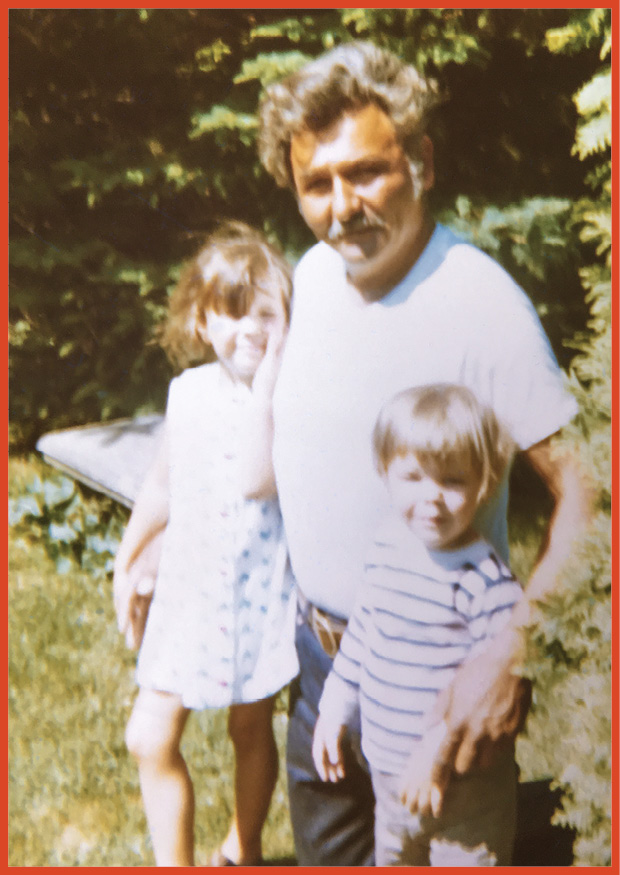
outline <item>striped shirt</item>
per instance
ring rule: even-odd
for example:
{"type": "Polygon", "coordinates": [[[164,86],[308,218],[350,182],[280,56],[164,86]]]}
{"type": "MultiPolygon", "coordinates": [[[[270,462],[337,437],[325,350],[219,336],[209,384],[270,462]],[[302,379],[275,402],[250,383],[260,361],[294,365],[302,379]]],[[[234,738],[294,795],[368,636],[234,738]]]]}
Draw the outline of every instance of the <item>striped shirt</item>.
{"type": "Polygon", "coordinates": [[[486,541],[478,540],[456,551],[428,550],[412,535],[400,518],[391,517],[380,529],[367,558],[362,587],[321,698],[320,711],[352,727],[361,716],[362,750],[373,769],[400,775],[416,741],[423,736],[426,717],[441,690],[449,684],[461,663],[505,625],[523,590],[486,541]]]}

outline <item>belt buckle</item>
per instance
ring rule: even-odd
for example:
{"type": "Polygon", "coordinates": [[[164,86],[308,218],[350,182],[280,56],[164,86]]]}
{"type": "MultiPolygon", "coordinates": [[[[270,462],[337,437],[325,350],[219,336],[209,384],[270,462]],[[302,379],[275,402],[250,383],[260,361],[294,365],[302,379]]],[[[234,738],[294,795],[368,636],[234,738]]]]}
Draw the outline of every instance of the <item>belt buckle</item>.
{"type": "Polygon", "coordinates": [[[320,644],[324,652],[332,659],[337,654],[342,636],[342,631],[331,628],[329,621],[321,611],[313,605],[311,611],[311,625],[320,644]]]}

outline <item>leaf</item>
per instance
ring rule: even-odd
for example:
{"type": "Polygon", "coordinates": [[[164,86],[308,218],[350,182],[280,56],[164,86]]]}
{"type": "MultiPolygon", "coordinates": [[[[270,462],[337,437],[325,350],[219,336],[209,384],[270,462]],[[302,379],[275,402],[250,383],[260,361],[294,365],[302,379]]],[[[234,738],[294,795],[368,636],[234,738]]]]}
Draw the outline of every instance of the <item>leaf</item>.
{"type": "Polygon", "coordinates": [[[591,119],[580,126],[577,132],[575,144],[572,151],[582,160],[595,153],[603,151],[611,146],[611,113],[605,113],[591,119]]]}
{"type": "Polygon", "coordinates": [[[287,52],[276,52],[259,54],[256,58],[243,61],[240,72],[235,77],[233,81],[237,84],[253,81],[258,81],[264,87],[298,70],[310,60],[311,56],[299,51],[291,51],[287,52]]]}
{"type": "Polygon", "coordinates": [[[232,54],[232,50],[219,36],[215,41],[208,46],[203,47],[197,50],[195,54],[195,58],[199,69],[205,73],[213,72],[221,63],[224,59],[232,54]]]}
{"type": "Polygon", "coordinates": [[[578,91],[574,97],[574,101],[577,107],[578,112],[583,116],[601,112],[604,109],[611,113],[611,67],[599,72],[578,91]]]}
{"type": "Polygon", "coordinates": [[[67,523],[53,523],[48,526],[48,533],[51,540],[69,544],[75,542],[78,538],[78,533],[67,523]]]}
{"type": "Polygon", "coordinates": [[[258,126],[257,118],[253,115],[235,112],[224,105],[216,105],[207,113],[196,113],[192,118],[192,127],[189,135],[191,139],[195,139],[207,133],[222,130],[241,132],[249,131],[254,133],[258,126]]]}
{"type": "Polygon", "coordinates": [[[17,525],[27,516],[38,518],[43,515],[42,507],[37,498],[33,495],[23,495],[9,503],[9,524],[13,526],[17,525]]]}
{"type": "Polygon", "coordinates": [[[46,480],[43,484],[43,501],[48,507],[53,508],[66,502],[74,495],[76,486],[73,481],[67,478],[63,478],[58,480],[46,480]]]}

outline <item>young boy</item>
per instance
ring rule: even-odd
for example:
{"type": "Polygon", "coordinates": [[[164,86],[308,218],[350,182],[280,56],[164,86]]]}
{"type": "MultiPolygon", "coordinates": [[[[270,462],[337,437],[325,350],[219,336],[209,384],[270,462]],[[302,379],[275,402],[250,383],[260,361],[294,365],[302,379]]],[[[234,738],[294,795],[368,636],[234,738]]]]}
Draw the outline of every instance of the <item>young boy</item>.
{"type": "Polygon", "coordinates": [[[468,389],[445,383],[401,391],[382,408],[373,437],[376,464],[389,492],[394,513],[380,526],[368,554],[363,585],[322,695],[313,743],[314,762],[323,780],[338,781],[346,774],[345,737],[361,718],[361,747],[370,767],[376,799],[375,822],[376,865],[457,866],[509,865],[514,838],[516,805],[516,767],[512,747],[486,769],[452,777],[445,793],[431,783],[428,767],[443,736],[443,725],[428,728],[428,718],[439,692],[448,685],[459,665],[501,629],[522,592],[518,583],[475,529],[475,516],[501,478],[513,450],[491,411],[481,407],[468,389]]]}

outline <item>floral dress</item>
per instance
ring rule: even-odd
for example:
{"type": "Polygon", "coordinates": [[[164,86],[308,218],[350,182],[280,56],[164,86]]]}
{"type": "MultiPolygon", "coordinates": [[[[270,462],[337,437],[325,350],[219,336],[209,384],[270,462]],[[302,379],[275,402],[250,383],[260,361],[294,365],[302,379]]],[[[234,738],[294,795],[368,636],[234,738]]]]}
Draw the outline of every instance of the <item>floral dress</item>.
{"type": "Polygon", "coordinates": [[[277,499],[247,500],[240,495],[237,474],[238,445],[242,435],[244,407],[251,395],[246,386],[233,384],[217,362],[186,370],[170,384],[167,409],[170,506],[157,581],[138,662],[137,680],[141,687],[180,694],[185,707],[196,709],[256,701],[277,692],[297,674],[298,667],[294,644],[295,601],[294,583],[287,556],[282,520],[277,499]]]}

